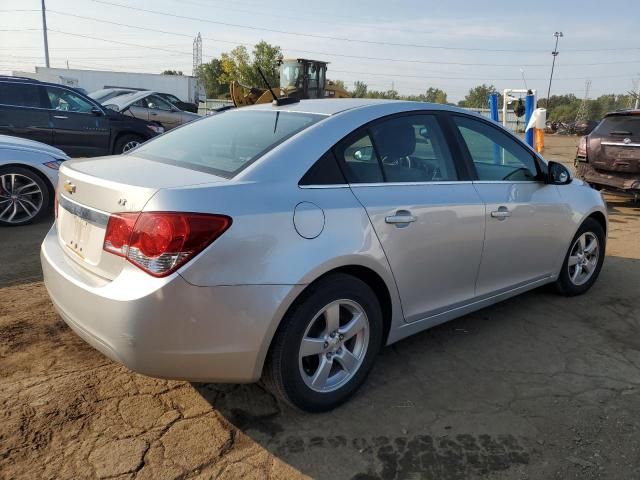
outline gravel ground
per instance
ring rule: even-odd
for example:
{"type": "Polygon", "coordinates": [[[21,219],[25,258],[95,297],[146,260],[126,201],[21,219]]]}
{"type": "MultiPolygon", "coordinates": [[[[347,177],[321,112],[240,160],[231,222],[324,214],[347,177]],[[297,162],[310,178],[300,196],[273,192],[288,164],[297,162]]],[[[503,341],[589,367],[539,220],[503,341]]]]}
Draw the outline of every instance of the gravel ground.
{"type": "MultiPolygon", "coordinates": [[[[346,405],[328,414],[307,415],[281,405],[259,385],[220,385],[165,381],[137,375],[103,357],[76,337],[54,313],[40,279],[38,247],[50,221],[27,227],[0,230],[0,479],[69,478],[254,478],[407,479],[623,479],[640,477],[640,208],[624,199],[608,197],[611,219],[607,259],[597,285],[587,295],[566,300],[542,288],[427,331],[385,349],[364,388],[346,405]]],[[[576,138],[548,137],[546,157],[569,160],[575,152],[576,138]]]]}

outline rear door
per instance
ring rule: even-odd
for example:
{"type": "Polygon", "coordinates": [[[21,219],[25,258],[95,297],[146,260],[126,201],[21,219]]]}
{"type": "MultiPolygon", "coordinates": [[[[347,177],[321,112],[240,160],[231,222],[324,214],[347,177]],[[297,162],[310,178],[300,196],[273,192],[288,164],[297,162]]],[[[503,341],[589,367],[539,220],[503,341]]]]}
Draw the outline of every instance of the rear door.
{"type": "Polygon", "coordinates": [[[45,86],[50,109],[49,114],[50,122],[53,128],[53,144],[73,157],[87,157],[105,155],[109,155],[110,137],[109,119],[102,113],[93,112],[95,105],[91,103],[85,98],[69,89],[63,87],[45,86]]]}
{"type": "Polygon", "coordinates": [[[37,141],[52,145],[53,141],[53,131],[49,122],[49,113],[46,108],[48,104],[43,87],[35,83],[11,82],[0,82],[0,134],[10,135],[37,141]]]}
{"type": "Polygon", "coordinates": [[[487,121],[473,117],[455,114],[451,116],[461,145],[466,148],[468,159],[476,173],[475,187],[486,207],[485,220],[486,224],[484,248],[475,293],[480,297],[506,290],[549,276],[553,273],[554,259],[558,258],[561,249],[567,248],[562,237],[556,233],[563,230],[561,226],[570,219],[570,210],[568,205],[562,201],[556,186],[544,183],[538,162],[532,152],[503,130],[487,121]]]}
{"type": "Polygon", "coordinates": [[[354,133],[337,145],[335,153],[344,170],[353,192],[365,208],[391,266],[400,294],[405,320],[412,322],[443,311],[473,298],[475,283],[481,256],[484,233],[484,205],[472,184],[458,168],[457,160],[448,148],[441,125],[436,114],[418,113],[387,118],[354,133]]]}

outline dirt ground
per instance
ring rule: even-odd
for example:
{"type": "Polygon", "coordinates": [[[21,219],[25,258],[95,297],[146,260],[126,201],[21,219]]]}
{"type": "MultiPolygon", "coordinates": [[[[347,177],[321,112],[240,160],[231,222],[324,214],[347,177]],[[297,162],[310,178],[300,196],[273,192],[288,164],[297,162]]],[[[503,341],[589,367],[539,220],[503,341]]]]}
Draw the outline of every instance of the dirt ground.
{"type": "MultiPolygon", "coordinates": [[[[328,414],[306,415],[281,405],[259,385],[221,385],[163,381],[137,375],[103,357],[76,337],[54,313],[40,278],[38,247],[50,221],[27,227],[0,230],[0,479],[114,478],[121,479],[291,478],[370,479],[640,479],[640,208],[624,199],[607,197],[611,218],[607,258],[598,283],[587,295],[567,300],[542,288],[427,331],[385,349],[363,389],[346,405],[328,414]]],[[[576,138],[548,138],[546,157],[570,161],[575,152],[576,138]]]]}

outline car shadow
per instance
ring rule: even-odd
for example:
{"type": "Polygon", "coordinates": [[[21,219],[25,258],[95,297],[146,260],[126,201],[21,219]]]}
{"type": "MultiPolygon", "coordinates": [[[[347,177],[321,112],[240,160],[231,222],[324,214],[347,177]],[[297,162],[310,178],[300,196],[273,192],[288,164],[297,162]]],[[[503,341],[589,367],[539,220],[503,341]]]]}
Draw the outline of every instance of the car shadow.
{"type": "Polygon", "coordinates": [[[640,315],[640,299],[635,286],[640,285],[640,259],[608,257],[596,286],[586,295],[566,299],[543,287],[431,329],[384,348],[364,386],[343,406],[324,414],[306,414],[281,403],[261,384],[245,385],[195,384],[194,388],[232,424],[282,460],[313,478],[414,478],[459,479],[482,476],[516,467],[521,469],[543,456],[545,461],[562,460],[574,446],[574,436],[566,433],[566,420],[577,407],[591,413],[579,421],[602,423],[597,417],[613,406],[584,399],[572,400],[572,393],[610,388],[614,392],[634,385],[624,380],[633,367],[617,359],[627,351],[640,351],[637,319],[640,315]]]}
{"type": "Polygon", "coordinates": [[[0,227],[0,287],[19,285],[42,280],[42,272],[39,259],[40,246],[53,221],[52,214],[30,225],[11,227],[0,227]]]}

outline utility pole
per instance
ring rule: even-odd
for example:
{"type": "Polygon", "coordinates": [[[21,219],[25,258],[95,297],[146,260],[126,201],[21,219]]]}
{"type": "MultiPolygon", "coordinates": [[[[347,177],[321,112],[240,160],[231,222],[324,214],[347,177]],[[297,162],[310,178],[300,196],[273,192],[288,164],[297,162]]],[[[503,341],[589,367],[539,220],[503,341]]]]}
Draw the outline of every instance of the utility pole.
{"type": "Polygon", "coordinates": [[[546,105],[547,112],[549,112],[550,93],[552,81],[554,71],[555,61],[558,54],[559,54],[558,47],[559,38],[564,36],[562,32],[555,32],[554,35],[556,39],[555,42],[555,47],[552,53],[553,58],[548,90],[547,100],[546,105]]]}
{"type": "Polygon", "coordinates": [[[50,67],[49,54],[48,43],[47,30],[46,17],[45,0],[41,0],[42,18],[43,32],[44,40],[45,62],[46,67],[48,68],[50,67]]]}

